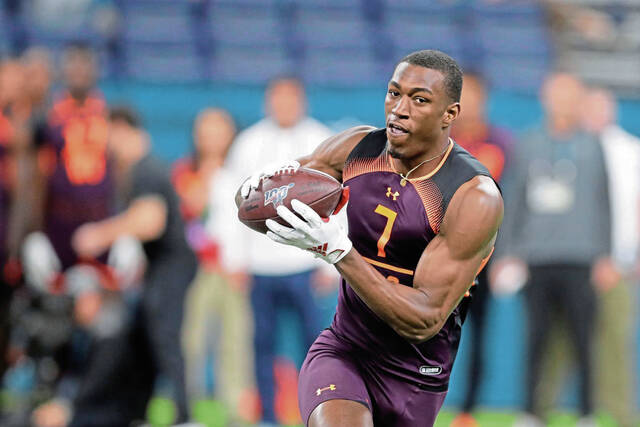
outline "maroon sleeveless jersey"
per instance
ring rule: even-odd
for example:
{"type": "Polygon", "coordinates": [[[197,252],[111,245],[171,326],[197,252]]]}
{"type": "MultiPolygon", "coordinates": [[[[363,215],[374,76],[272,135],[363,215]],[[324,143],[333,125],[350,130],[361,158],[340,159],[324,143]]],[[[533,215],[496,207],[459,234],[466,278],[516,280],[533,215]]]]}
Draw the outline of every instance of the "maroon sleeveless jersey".
{"type": "MultiPolygon", "coordinates": [[[[349,236],[354,246],[364,259],[389,280],[397,282],[399,286],[413,286],[413,279],[417,264],[427,245],[437,234],[451,198],[461,185],[478,175],[490,176],[486,168],[456,143],[451,142],[442,160],[435,170],[428,175],[404,180],[394,169],[391,157],[386,150],[387,139],[385,129],[370,132],[350,153],[343,171],[343,183],[350,188],[350,201],[348,208],[349,236]]],[[[336,312],[331,328],[339,339],[349,342],[362,356],[374,358],[378,369],[433,390],[446,390],[461,336],[461,328],[470,298],[463,298],[437,335],[422,344],[412,344],[400,336],[371,310],[343,280],[336,312]]]]}

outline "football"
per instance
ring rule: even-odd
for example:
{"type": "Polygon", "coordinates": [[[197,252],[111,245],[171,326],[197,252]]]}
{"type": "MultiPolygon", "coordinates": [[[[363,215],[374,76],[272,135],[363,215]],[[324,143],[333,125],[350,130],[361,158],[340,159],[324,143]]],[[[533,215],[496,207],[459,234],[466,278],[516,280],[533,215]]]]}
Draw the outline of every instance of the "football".
{"type": "Polygon", "coordinates": [[[265,233],[269,230],[265,225],[266,219],[273,219],[284,225],[289,225],[276,214],[276,207],[282,204],[291,209],[291,200],[296,199],[310,206],[323,218],[327,217],[333,213],[341,199],[343,187],[340,182],[326,173],[312,169],[301,167],[295,172],[285,172],[263,179],[257,189],[251,191],[247,199],[242,199],[239,189],[235,199],[238,209],[238,217],[241,222],[254,230],[265,233]]]}

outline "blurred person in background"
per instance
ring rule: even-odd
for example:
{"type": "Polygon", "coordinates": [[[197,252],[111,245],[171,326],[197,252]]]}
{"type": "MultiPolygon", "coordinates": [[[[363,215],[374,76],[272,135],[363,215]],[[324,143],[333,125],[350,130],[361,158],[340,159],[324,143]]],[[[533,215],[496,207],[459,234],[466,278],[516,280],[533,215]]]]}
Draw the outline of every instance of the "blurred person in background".
{"type": "Polygon", "coordinates": [[[225,110],[209,108],[199,113],[193,127],[194,150],[191,156],[180,160],[173,166],[172,179],[180,200],[182,214],[186,224],[187,241],[198,257],[199,263],[198,273],[187,295],[183,331],[187,392],[192,405],[209,397],[207,382],[207,363],[212,356],[216,363],[214,371],[215,385],[214,397],[222,402],[229,414],[227,425],[248,418],[246,397],[251,384],[252,355],[250,310],[246,292],[247,278],[244,272],[235,270],[224,250],[230,240],[238,238],[233,232],[237,223],[233,204],[227,202],[233,197],[234,183],[229,183],[230,176],[222,167],[236,133],[235,122],[225,110]]]}
{"type": "MultiPolygon", "coordinates": [[[[31,95],[32,82],[29,68],[21,57],[0,62],[0,263],[2,267],[0,274],[0,379],[6,368],[7,357],[6,353],[10,332],[10,307],[15,288],[21,281],[21,268],[19,260],[22,243],[26,235],[38,227],[41,219],[37,214],[41,212],[42,188],[38,170],[35,141],[37,130],[41,128],[42,120],[36,119],[39,103],[31,95]]],[[[47,96],[49,84],[44,83],[41,91],[47,96]]],[[[14,360],[17,353],[8,358],[14,360]]]]}
{"type": "Polygon", "coordinates": [[[24,83],[21,66],[16,60],[8,59],[0,61],[0,264],[1,268],[0,273],[0,379],[7,368],[7,348],[10,333],[9,312],[11,298],[17,278],[11,265],[16,265],[17,249],[12,235],[12,213],[16,197],[15,189],[17,182],[17,155],[20,146],[24,143],[16,129],[24,119],[25,113],[21,112],[24,107],[19,106],[24,101],[20,97],[24,83]]]}
{"type": "MultiPolygon", "coordinates": [[[[468,151],[486,167],[496,182],[500,183],[504,174],[505,169],[508,165],[513,143],[511,137],[505,130],[492,125],[488,122],[487,113],[487,90],[482,76],[472,72],[465,72],[461,97],[461,111],[460,115],[452,127],[451,136],[455,141],[468,151]]],[[[490,290],[490,285],[488,281],[488,265],[477,276],[477,282],[472,295],[473,302],[469,308],[469,315],[473,324],[469,352],[471,358],[468,379],[468,383],[461,414],[454,420],[452,425],[459,427],[478,425],[471,415],[476,405],[478,388],[483,376],[485,329],[490,290]]]]}
{"type": "MultiPolygon", "coordinates": [[[[278,245],[266,237],[245,227],[240,232],[234,243],[239,246],[229,251],[246,254],[246,269],[251,277],[250,297],[254,320],[254,346],[256,379],[262,405],[262,420],[266,425],[276,424],[274,370],[277,315],[284,308],[293,308],[299,317],[304,339],[305,352],[310,346],[321,329],[319,309],[315,303],[312,291],[312,283],[315,279],[321,282],[332,281],[333,277],[318,269],[321,265],[311,254],[278,245]]],[[[274,79],[267,87],[265,108],[267,117],[240,133],[230,152],[227,163],[229,171],[236,177],[235,189],[250,170],[255,170],[266,163],[279,163],[311,153],[322,141],[330,136],[330,131],[322,124],[306,115],[306,99],[304,87],[300,81],[291,76],[274,79]]],[[[334,281],[337,286],[337,276],[334,281]]]]}
{"type": "MultiPolygon", "coordinates": [[[[21,60],[29,80],[24,94],[33,104],[34,139],[37,149],[38,179],[24,182],[28,187],[34,181],[35,188],[42,186],[40,200],[35,201],[31,210],[40,223],[37,231],[27,237],[21,251],[21,256],[25,279],[31,289],[45,291],[31,294],[30,308],[23,319],[27,321],[34,316],[48,319],[49,333],[58,337],[54,344],[46,337],[25,336],[21,345],[38,360],[54,364],[56,375],[39,378],[37,382],[56,396],[63,394],[66,399],[72,399],[72,394],[61,391],[71,371],[79,368],[81,348],[73,344],[71,337],[75,330],[73,324],[73,298],[67,295],[58,295],[49,291],[64,272],[83,260],[80,254],[75,253],[71,245],[71,234],[86,221],[97,221],[108,217],[112,187],[106,152],[107,135],[106,104],[100,93],[95,87],[97,75],[96,60],[92,47],[82,42],[71,42],[63,50],[61,71],[65,89],[56,96],[52,106],[48,109],[48,88],[51,79],[48,70],[46,54],[37,50],[27,51],[21,60]],[[41,123],[46,115],[46,125],[41,123]]],[[[45,405],[45,411],[55,412],[55,406],[45,405]]],[[[32,195],[31,186],[22,191],[28,195],[32,195]]],[[[76,302],[81,305],[90,300],[82,299],[76,302]]]]}
{"type": "Polygon", "coordinates": [[[144,131],[136,114],[128,108],[121,107],[112,109],[109,119],[109,152],[113,159],[115,180],[117,189],[116,204],[118,214],[97,222],[86,223],[76,230],[72,238],[72,246],[80,257],[95,258],[104,253],[119,237],[129,235],[141,241],[147,260],[147,267],[143,278],[141,299],[128,335],[121,337],[123,341],[113,340],[107,343],[108,347],[94,351],[95,358],[89,361],[103,367],[93,370],[96,376],[84,378],[74,404],[76,411],[71,425],[80,427],[90,425],[123,426],[134,420],[143,420],[157,374],[162,374],[169,382],[177,410],[176,422],[180,423],[188,420],[183,361],[180,338],[185,294],[195,275],[197,261],[187,243],[178,198],[171,184],[169,170],[150,154],[151,145],[148,134],[144,131]]]}
{"type": "Polygon", "coordinates": [[[45,245],[48,238],[55,251],[46,251],[52,259],[44,258],[37,244],[27,249],[22,256],[27,280],[34,282],[51,282],[57,274],[80,261],[78,256],[71,247],[70,237],[81,224],[106,218],[109,213],[109,201],[112,194],[112,184],[106,152],[107,137],[106,104],[101,94],[95,87],[97,75],[95,55],[90,46],[81,42],[72,42],[63,51],[62,73],[66,89],[58,95],[48,116],[48,126],[39,156],[42,171],[46,181],[43,228],[46,239],[40,239],[45,245]]]}
{"type": "MultiPolygon", "coordinates": [[[[585,130],[598,138],[601,144],[607,169],[611,212],[611,256],[600,258],[592,269],[592,281],[598,293],[599,313],[596,334],[595,366],[606,366],[606,369],[597,369],[594,377],[596,405],[613,416],[618,426],[637,426],[633,377],[628,374],[633,371],[632,353],[635,335],[635,291],[632,287],[637,281],[636,265],[638,257],[640,190],[640,141],[617,125],[617,104],[613,95],[605,89],[591,88],[585,97],[582,109],[582,122],[585,130]]],[[[545,385],[545,395],[541,397],[541,409],[551,408],[553,399],[557,398],[566,375],[566,365],[574,353],[568,348],[566,328],[555,328],[550,335],[550,349],[546,357],[541,383],[545,385]]]]}
{"type": "MultiPolygon", "coordinates": [[[[53,78],[53,69],[50,52],[46,49],[41,47],[33,47],[26,50],[21,57],[21,61],[23,65],[25,73],[25,84],[26,96],[30,99],[32,121],[35,129],[39,132],[44,132],[43,126],[46,126],[47,116],[51,107],[51,102],[50,91],[53,78]]],[[[41,143],[45,135],[39,134],[35,134],[36,143],[41,143]]]]}
{"type": "Polygon", "coordinates": [[[591,89],[582,105],[583,123],[586,130],[599,138],[603,150],[609,181],[609,192],[611,212],[611,256],[601,258],[594,267],[592,279],[598,291],[600,308],[598,327],[596,357],[597,365],[606,369],[595,369],[596,399],[597,404],[612,414],[620,427],[637,426],[633,377],[633,345],[636,335],[635,331],[636,293],[632,286],[638,283],[637,268],[640,231],[640,140],[617,125],[617,102],[611,93],[603,89],[591,89]]]}
{"type": "Polygon", "coordinates": [[[591,281],[592,268],[600,257],[608,255],[610,248],[610,225],[607,177],[603,154],[597,139],[583,132],[579,106],[584,104],[585,90],[581,81],[571,74],[557,73],[546,78],[541,91],[541,99],[546,115],[545,126],[527,133],[515,147],[509,190],[506,195],[505,220],[503,239],[505,253],[511,255],[495,261],[492,274],[497,282],[507,269],[528,271],[528,281],[524,290],[528,319],[528,358],[525,408],[526,413],[516,423],[523,426],[541,426],[543,415],[539,408],[539,394],[546,392],[540,382],[542,360],[548,349],[549,332],[556,327],[554,320],[559,318],[566,323],[577,359],[579,382],[580,426],[593,426],[593,349],[596,324],[597,300],[591,281]]]}

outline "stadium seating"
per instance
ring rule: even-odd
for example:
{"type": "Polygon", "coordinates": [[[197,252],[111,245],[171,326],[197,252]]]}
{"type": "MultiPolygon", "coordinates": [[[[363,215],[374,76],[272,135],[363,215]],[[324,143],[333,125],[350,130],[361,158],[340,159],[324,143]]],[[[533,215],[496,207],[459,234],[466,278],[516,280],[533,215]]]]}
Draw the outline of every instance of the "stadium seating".
{"type": "Polygon", "coordinates": [[[185,82],[206,79],[222,82],[264,83],[274,75],[295,70],[310,82],[336,86],[378,84],[381,72],[387,72],[398,57],[417,49],[432,48],[446,51],[468,68],[491,72],[487,79],[497,87],[530,92],[535,90],[539,78],[549,66],[553,54],[541,4],[533,0],[516,0],[507,2],[396,0],[197,0],[184,1],[163,0],[129,0],[113,2],[119,8],[121,36],[114,37],[121,50],[104,50],[107,35],[95,28],[89,7],[80,27],[64,25],[43,28],[33,19],[29,24],[31,41],[59,50],[67,40],[80,38],[88,40],[101,50],[102,57],[121,63],[122,59],[114,56],[123,51],[127,67],[105,67],[107,72],[125,69],[124,77],[185,82]],[[491,63],[513,68],[494,68],[491,63]]]}

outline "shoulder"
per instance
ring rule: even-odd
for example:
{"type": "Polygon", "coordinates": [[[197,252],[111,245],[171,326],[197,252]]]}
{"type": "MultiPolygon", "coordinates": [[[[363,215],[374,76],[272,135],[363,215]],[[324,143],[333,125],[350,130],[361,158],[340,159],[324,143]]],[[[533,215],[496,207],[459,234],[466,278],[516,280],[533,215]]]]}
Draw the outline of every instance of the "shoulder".
{"type": "Polygon", "coordinates": [[[469,178],[479,174],[489,174],[489,172],[485,166],[469,152],[457,143],[454,143],[449,163],[451,172],[461,176],[470,175],[469,178]]]}
{"type": "Polygon", "coordinates": [[[333,176],[337,179],[341,180],[343,167],[349,155],[354,148],[359,143],[370,133],[377,128],[370,126],[356,126],[339,133],[327,139],[321,144],[316,149],[304,162],[305,166],[323,171],[333,176]]]}
{"type": "Polygon", "coordinates": [[[490,243],[495,236],[502,221],[504,209],[502,196],[496,184],[490,177],[478,175],[471,179],[459,187],[452,199],[444,218],[440,233],[455,242],[458,250],[464,254],[466,251],[473,252],[485,247],[490,243]]]}

